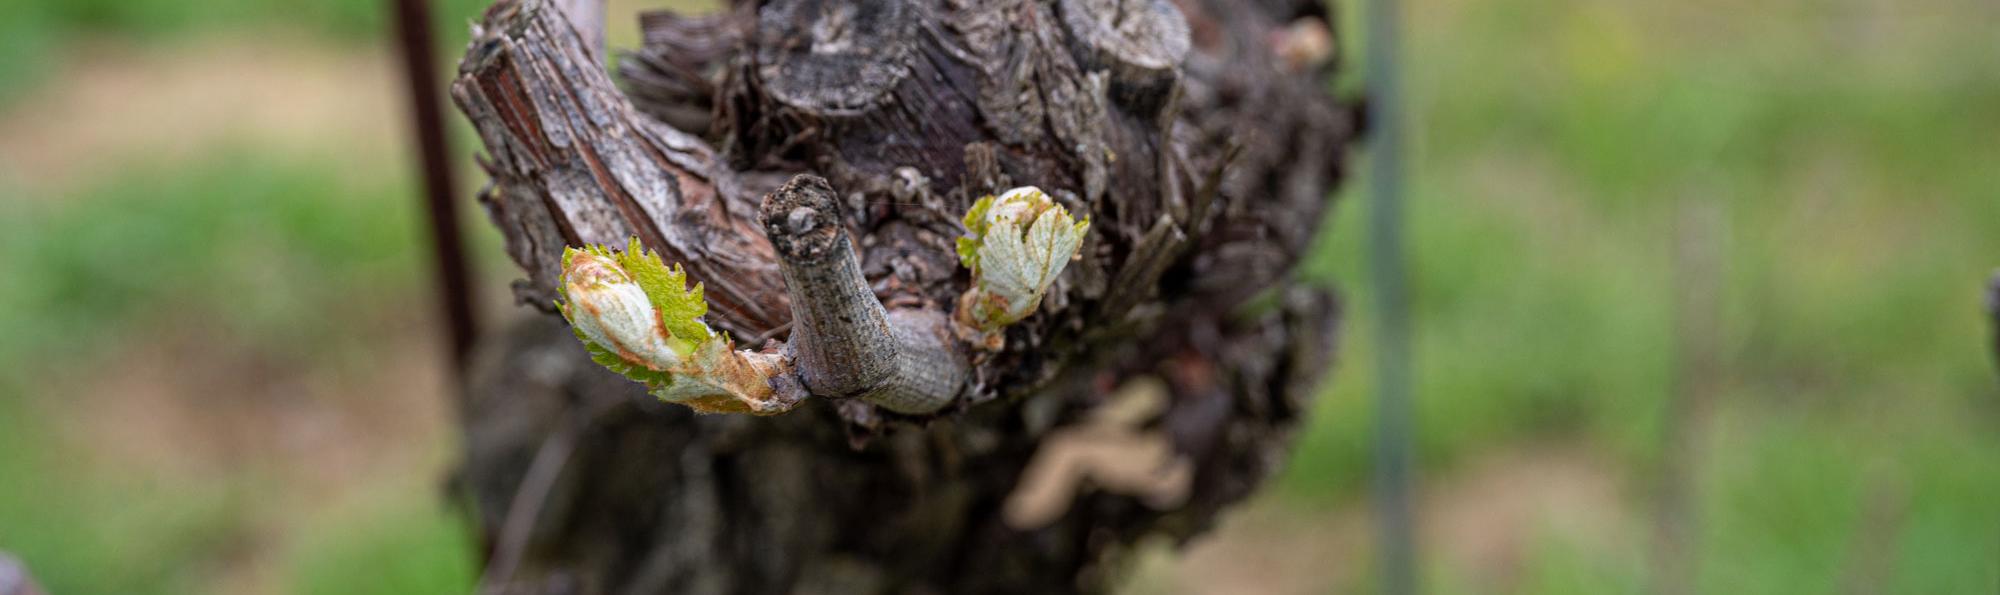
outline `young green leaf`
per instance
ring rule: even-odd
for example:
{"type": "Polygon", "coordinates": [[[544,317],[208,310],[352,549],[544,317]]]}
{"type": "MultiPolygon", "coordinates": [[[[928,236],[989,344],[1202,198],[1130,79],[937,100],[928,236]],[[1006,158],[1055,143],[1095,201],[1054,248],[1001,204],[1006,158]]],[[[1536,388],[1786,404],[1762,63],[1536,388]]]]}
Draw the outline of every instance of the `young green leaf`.
{"type": "Polygon", "coordinates": [[[653,395],[667,401],[681,403],[703,412],[740,412],[767,414],[782,412],[796,403],[779,398],[767,380],[783,371],[782,356],[734,350],[727,339],[709,328],[700,318],[708,311],[700,284],[688,290],[686,274],[680,266],[668,267],[657,254],[644,250],[635,237],[620,254],[598,246],[565,249],[558,308],[597,364],[646,385],[653,395]]]}
{"type": "Polygon", "coordinates": [[[955,317],[962,335],[977,344],[998,348],[999,330],[1030,315],[1039,306],[1041,298],[1079,250],[1090,225],[1087,219],[1079,222],[1037,187],[1020,187],[996,197],[988,196],[977,201],[963,218],[969,235],[958,240],[956,247],[962,263],[972,271],[974,287],[962,296],[955,317]]]}

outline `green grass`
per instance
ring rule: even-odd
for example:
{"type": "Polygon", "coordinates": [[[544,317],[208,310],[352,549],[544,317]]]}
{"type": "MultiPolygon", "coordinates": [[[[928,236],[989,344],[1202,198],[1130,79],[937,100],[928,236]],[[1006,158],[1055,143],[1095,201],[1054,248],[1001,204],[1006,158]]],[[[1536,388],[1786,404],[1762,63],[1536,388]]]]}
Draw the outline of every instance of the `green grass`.
{"type": "MultiPolygon", "coordinates": [[[[315,34],[320,40],[339,40],[357,43],[386,42],[391,38],[389,0],[286,0],[278,3],[266,0],[0,0],[0,107],[61,67],[65,41],[83,37],[113,37],[154,42],[239,28],[283,28],[315,34]]],[[[430,0],[440,53],[463,46],[468,24],[489,2],[485,0],[430,0]]]]}
{"type": "Polygon", "coordinates": [[[0,341],[0,361],[64,361],[83,356],[132,324],[186,312],[200,312],[204,323],[250,341],[261,351],[302,357],[345,335],[342,315],[357,298],[411,289],[420,262],[416,212],[406,175],[347,177],[318,163],[262,156],[245,149],[223,152],[190,167],[128,166],[74,197],[33,197],[0,203],[0,271],[19,282],[0,285],[0,326],[10,330],[0,341]]]}
{"type": "Polygon", "coordinates": [[[22,417],[25,402],[0,394],[0,444],[0,492],[0,547],[19,556],[48,590],[55,593],[173,593],[194,591],[199,586],[205,554],[227,546],[227,537],[243,525],[232,510],[243,503],[242,487],[227,482],[207,483],[166,482],[160,477],[116,476],[82,470],[47,447],[54,437],[47,427],[22,417]]]}
{"type": "Polygon", "coordinates": [[[407,594],[471,593],[477,578],[470,530],[462,525],[461,517],[445,509],[442,502],[414,503],[400,496],[388,510],[363,511],[352,516],[361,522],[330,527],[299,554],[290,568],[291,592],[303,595],[342,595],[358,593],[407,594]]]}
{"type": "Polygon", "coordinates": [[[221,553],[247,546],[230,541],[244,530],[258,489],[253,474],[201,478],[93,465],[80,453],[57,449],[57,429],[28,415],[52,397],[29,401],[24,391],[52,371],[79,372],[118,364],[103,357],[122,341],[146,340],[132,331],[165,323],[217,331],[264,355],[305,362],[359,348],[346,315],[359,314],[394,296],[415,294],[419,251],[407,175],[349,177],[318,164],[240,150],[176,169],[133,164],[70,196],[27,197],[0,203],[0,277],[16,280],[0,286],[0,428],[0,502],[0,548],[20,555],[54,593],[171,593],[199,591],[221,553]]]}
{"type": "MultiPolygon", "coordinates": [[[[1839,591],[1862,541],[1886,540],[1891,592],[1988,592],[2000,585],[2000,426],[2000,396],[1978,308],[1982,283],[2000,257],[2000,56],[1989,50],[1993,9],[1943,1],[1872,6],[1785,2],[1717,8],[1675,4],[1613,5],[1566,0],[1530,0],[1501,3],[1417,3],[1409,52],[1414,129],[1411,210],[1420,462],[1432,474],[1500,444],[1557,437],[1618,455],[1639,515],[1651,510],[1663,406],[1674,375],[1674,229],[1684,202],[1709,204],[1724,215],[1714,234],[1723,265],[1710,282],[1719,298],[1720,391],[1699,452],[1701,585],[1707,592],[1786,593],[1839,591]],[[1861,513],[1869,498],[1890,498],[1893,521],[1870,527],[1861,513]]],[[[1353,313],[1342,364],[1283,483],[1294,501],[1357,495],[1366,478],[1373,419],[1361,184],[1350,184],[1307,274],[1341,284],[1353,313]]],[[[1550,538],[1535,554],[1523,593],[1629,592],[1646,581],[1645,565],[1550,538]]]]}

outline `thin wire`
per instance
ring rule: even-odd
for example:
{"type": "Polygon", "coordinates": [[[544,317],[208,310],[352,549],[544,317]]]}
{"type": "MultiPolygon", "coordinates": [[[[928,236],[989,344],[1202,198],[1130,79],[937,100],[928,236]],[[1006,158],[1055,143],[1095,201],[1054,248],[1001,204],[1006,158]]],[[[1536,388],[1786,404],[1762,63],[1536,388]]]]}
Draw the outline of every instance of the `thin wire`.
{"type": "Polygon", "coordinates": [[[1399,66],[1400,15],[1396,0],[1369,0],[1366,13],[1366,73],[1368,124],[1372,141],[1370,167],[1369,269],[1378,328],[1376,335],[1377,406],[1374,489],[1378,515],[1382,594],[1407,595],[1416,592],[1412,499],[1412,432],[1410,327],[1402,214],[1404,109],[1399,66]]]}

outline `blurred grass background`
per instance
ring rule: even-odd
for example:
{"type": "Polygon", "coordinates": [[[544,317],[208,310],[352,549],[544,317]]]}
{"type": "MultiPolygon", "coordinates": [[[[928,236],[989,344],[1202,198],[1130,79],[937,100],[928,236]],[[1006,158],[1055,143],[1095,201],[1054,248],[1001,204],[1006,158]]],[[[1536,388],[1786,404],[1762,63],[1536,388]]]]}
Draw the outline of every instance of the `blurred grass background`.
{"type": "MultiPolygon", "coordinates": [[[[2000,396],[1979,316],[1981,282],[2000,259],[2000,6],[1983,0],[1775,0],[1757,3],[1558,0],[1411,0],[1407,42],[1413,137],[1411,210],[1417,325],[1421,546],[1428,592],[1598,593],[1643,591],[1650,585],[1670,398],[1690,380],[1677,362],[1678,231],[1691,207],[1719,213],[1707,234],[1720,264],[1689,281],[1716,300],[1707,404],[1690,414],[1695,586],[1712,593],[1993,593],[2000,587],[2000,396]]],[[[54,593],[442,593],[468,590],[475,566],[465,528],[440,497],[452,440],[402,103],[379,0],[0,0],[0,486],[0,548],[20,555],[54,593]]],[[[1176,554],[1156,545],[1139,558],[1135,593],[1335,593],[1372,585],[1366,483],[1372,420],[1367,321],[1352,320],[1339,367],[1283,479],[1213,535],[1176,554]]],[[[1350,183],[1305,274],[1344,289],[1351,313],[1365,313],[1359,199],[1350,183]]],[[[443,60],[453,59],[482,0],[436,2],[443,60]]],[[[512,275],[483,219],[473,216],[492,313],[512,275]]],[[[627,18],[640,1],[613,3],[612,44],[637,38],[627,18]]],[[[1343,52],[1355,49],[1352,2],[1343,6],[1343,52]]]]}

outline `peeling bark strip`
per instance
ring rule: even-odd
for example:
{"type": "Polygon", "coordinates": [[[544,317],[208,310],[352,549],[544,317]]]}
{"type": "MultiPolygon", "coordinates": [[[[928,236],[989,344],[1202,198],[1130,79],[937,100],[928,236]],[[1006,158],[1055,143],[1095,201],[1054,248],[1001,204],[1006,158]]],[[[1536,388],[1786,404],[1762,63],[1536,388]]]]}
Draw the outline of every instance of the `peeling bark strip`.
{"type": "Polygon", "coordinates": [[[1330,356],[1337,311],[1330,296],[1296,284],[1289,275],[1313,235],[1355,133],[1358,111],[1327,96],[1329,15],[1316,0],[775,0],[739,2],[717,16],[646,15],[646,45],[620,62],[629,103],[542,0],[500,0],[476,29],[453,93],[484,139],[494,180],[485,202],[527,275],[522,298],[547,306],[563,244],[621,244],[634,235],[706,285],[714,324],[744,344],[787,339],[802,383],[821,397],[775,417],[702,416],[648,399],[637,385],[592,364],[570,332],[549,316],[523,322],[481,346],[466,418],[467,457],[459,479],[490,546],[520,561],[493,590],[526,593],[1098,593],[1114,586],[1131,545],[1149,536],[1188,540],[1278,468],[1330,356]],[[941,328],[971,281],[953,251],[963,213],[981,196],[1033,184],[1091,227],[1080,253],[996,351],[970,351],[941,328]],[[1077,460],[1073,436],[1130,384],[1166,388],[1163,402],[1128,421],[1119,440],[1168,447],[1156,478],[1139,469],[1112,469],[1123,482],[1087,475],[1023,481],[1032,460],[1077,460]],[[532,516],[500,532],[536,453],[551,439],[576,441],[560,474],[534,491],[532,516]],[[1034,493],[1035,522],[1007,524],[1002,511],[1019,489],[1034,493]],[[1187,494],[1165,499],[1128,486],[1181,485],[1187,494]],[[940,393],[958,397],[941,411],[927,412],[940,393]],[[825,178],[782,188],[801,171],[825,178]]]}
{"type": "Polygon", "coordinates": [[[741,186],[737,175],[717,164],[712,150],[703,141],[637,114],[585,48],[585,43],[558,11],[533,0],[497,3],[477,26],[451,95],[477,129],[490,157],[482,162],[494,184],[481,198],[506,239],[508,252],[531,276],[516,288],[520,300],[544,309],[552,307],[563,246],[591,244],[621,246],[634,235],[669,261],[683,263],[694,279],[706,285],[718,326],[741,336],[754,336],[785,324],[789,315],[773,252],[754,221],[755,194],[741,186]]]}

